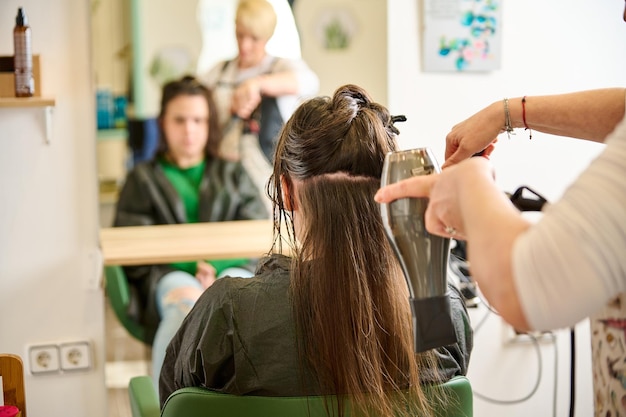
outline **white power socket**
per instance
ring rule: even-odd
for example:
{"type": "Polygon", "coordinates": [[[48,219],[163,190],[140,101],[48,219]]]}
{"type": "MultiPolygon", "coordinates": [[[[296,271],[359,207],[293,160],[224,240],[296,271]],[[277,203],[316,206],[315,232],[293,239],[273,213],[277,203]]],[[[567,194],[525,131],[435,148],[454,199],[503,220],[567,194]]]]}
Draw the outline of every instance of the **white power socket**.
{"type": "Polygon", "coordinates": [[[60,361],[62,371],[68,371],[87,370],[91,368],[91,350],[89,342],[85,341],[80,341],[78,342],[66,343],[59,345],[60,361]]]}
{"type": "Polygon", "coordinates": [[[30,371],[33,375],[55,373],[60,371],[59,349],[57,345],[50,344],[48,345],[33,345],[28,348],[28,352],[30,371]]]}

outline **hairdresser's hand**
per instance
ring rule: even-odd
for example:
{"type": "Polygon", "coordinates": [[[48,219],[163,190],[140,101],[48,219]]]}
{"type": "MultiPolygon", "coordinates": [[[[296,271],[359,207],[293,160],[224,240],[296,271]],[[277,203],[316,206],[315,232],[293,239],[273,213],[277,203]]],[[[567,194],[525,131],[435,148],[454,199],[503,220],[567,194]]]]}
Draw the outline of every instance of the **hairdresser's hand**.
{"type": "Polygon", "coordinates": [[[425,215],[425,227],[431,233],[446,237],[454,237],[462,240],[466,239],[465,226],[463,215],[463,202],[460,198],[462,188],[469,189],[470,185],[467,181],[472,182],[474,177],[486,175],[492,179],[493,175],[491,164],[480,158],[474,158],[446,169],[442,173],[422,176],[416,176],[381,188],[375,195],[375,200],[380,203],[388,203],[399,198],[417,197],[429,198],[429,203],[425,215]]]}
{"type": "Polygon", "coordinates": [[[241,83],[233,92],[231,107],[231,112],[244,120],[249,118],[255,109],[257,108],[261,101],[261,77],[253,77],[241,83]]]}
{"type": "Polygon", "coordinates": [[[454,182],[456,167],[447,170],[440,174],[434,174],[423,176],[415,176],[381,188],[375,196],[375,200],[380,203],[388,203],[397,199],[414,197],[419,198],[430,198],[425,215],[425,226],[429,232],[440,236],[449,237],[453,236],[463,240],[463,230],[461,217],[458,212],[454,182]]]}
{"type": "Polygon", "coordinates": [[[204,290],[212,285],[216,280],[216,271],[214,267],[208,263],[203,261],[198,261],[197,268],[196,277],[201,284],[204,290]]]}
{"type": "Polygon", "coordinates": [[[441,168],[446,168],[462,161],[474,155],[479,153],[483,156],[488,158],[494,149],[494,145],[497,140],[497,136],[503,131],[504,121],[504,110],[502,102],[495,102],[464,121],[454,126],[446,137],[445,161],[441,168]]]}

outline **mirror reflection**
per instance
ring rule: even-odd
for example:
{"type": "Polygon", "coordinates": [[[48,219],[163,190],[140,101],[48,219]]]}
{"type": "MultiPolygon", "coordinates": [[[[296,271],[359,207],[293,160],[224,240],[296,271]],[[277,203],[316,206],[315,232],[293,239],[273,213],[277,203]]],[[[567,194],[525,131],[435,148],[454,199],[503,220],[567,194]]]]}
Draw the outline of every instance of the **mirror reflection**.
{"type": "MultiPolygon", "coordinates": [[[[270,207],[261,190],[270,172],[273,139],[284,121],[304,98],[319,94],[330,95],[337,86],[350,82],[361,84],[385,103],[386,91],[385,37],[374,33],[375,40],[365,38],[357,25],[375,20],[383,33],[387,29],[378,22],[386,7],[383,3],[363,11],[356,0],[325,4],[310,0],[269,0],[277,19],[275,25],[266,18],[249,18],[263,13],[247,11],[239,19],[236,0],[186,0],[178,2],[141,2],[137,0],[92,1],[92,49],[98,122],[97,141],[101,227],[268,218],[270,207]],[[199,81],[214,90],[215,111],[198,88],[199,81]],[[236,183],[225,177],[244,168],[236,183]],[[177,89],[177,94],[164,95],[164,85],[177,89]],[[217,184],[230,186],[215,194],[217,184]],[[196,79],[181,80],[184,74],[192,74],[196,79]],[[219,129],[220,140],[210,140],[219,129]],[[217,128],[211,122],[216,114],[217,128]],[[240,154],[227,152],[238,148],[240,154]],[[263,200],[259,208],[257,195],[263,200]]],[[[172,288],[184,292],[189,305],[208,283],[235,268],[240,268],[234,275],[244,276],[252,261],[248,256],[231,259],[196,259],[138,267],[116,265],[104,268],[108,284],[107,321],[107,385],[112,396],[119,389],[119,398],[110,401],[126,403],[128,378],[133,375],[157,375],[163,352],[159,340],[171,337],[158,325],[164,315],[155,296],[156,283],[173,281],[172,288]],[[133,281],[147,283],[148,288],[134,285],[133,281]],[[137,325],[137,317],[145,321],[137,325]]],[[[178,313],[169,328],[176,329],[181,317],[178,313]]]]}

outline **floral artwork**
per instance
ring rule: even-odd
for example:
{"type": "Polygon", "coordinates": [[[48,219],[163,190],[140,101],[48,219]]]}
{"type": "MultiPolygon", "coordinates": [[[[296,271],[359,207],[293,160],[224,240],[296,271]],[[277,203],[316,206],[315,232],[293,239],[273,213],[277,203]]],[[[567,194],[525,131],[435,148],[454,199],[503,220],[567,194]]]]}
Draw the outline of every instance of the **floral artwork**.
{"type": "Polygon", "coordinates": [[[500,33],[501,21],[499,0],[426,0],[425,13],[425,70],[472,71],[482,71],[496,69],[499,65],[500,33]]]}
{"type": "Polygon", "coordinates": [[[348,49],[357,31],[357,26],[355,18],[349,10],[338,8],[324,10],[317,20],[316,25],[316,35],[324,49],[329,50],[343,50],[348,49]]]}

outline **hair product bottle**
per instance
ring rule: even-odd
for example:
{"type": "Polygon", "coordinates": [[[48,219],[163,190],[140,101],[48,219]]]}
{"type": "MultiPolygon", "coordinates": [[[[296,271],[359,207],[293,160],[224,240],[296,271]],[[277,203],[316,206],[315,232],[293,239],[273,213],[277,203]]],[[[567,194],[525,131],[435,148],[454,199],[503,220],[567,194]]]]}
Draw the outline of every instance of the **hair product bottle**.
{"type": "Polygon", "coordinates": [[[32,58],[31,37],[31,30],[24,9],[20,7],[16,17],[16,24],[13,32],[14,42],[14,63],[15,85],[15,93],[16,97],[30,97],[34,95],[33,62],[32,58]]]}

